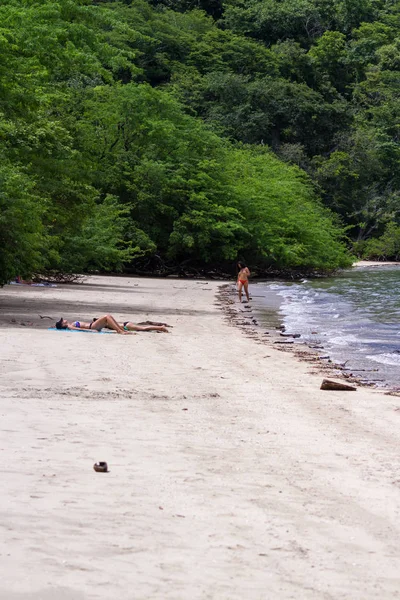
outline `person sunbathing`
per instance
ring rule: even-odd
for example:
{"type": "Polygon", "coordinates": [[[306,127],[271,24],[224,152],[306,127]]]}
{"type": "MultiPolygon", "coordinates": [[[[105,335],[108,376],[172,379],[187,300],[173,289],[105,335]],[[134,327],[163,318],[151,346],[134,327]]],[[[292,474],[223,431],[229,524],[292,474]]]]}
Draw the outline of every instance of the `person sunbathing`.
{"type": "Polygon", "coordinates": [[[94,332],[100,332],[102,328],[107,328],[115,331],[119,334],[131,334],[131,332],[124,329],[125,328],[116,322],[115,318],[111,315],[108,314],[102,317],[94,319],[90,322],[75,321],[71,323],[65,319],[61,318],[57,321],[55,325],[57,329],[64,330],[90,330],[94,332]]]}
{"type": "Polygon", "coordinates": [[[151,331],[164,332],[169,333],[166,325],[158,325],[154,324],[144,325],[137,324],[127,321],[122,324],[118,324],[126,331],[135,331],[142,332],[151,331]]]}
{"type": "MultiPolygon", "coordinates": [[[[127,321],[123,323],[118,323],[118,325],[126,331],[143,332],[151,331],[164,332],[169,333],[168,327],[172,327],[164,323],[159,322],[147,321],[136,324],[130,321],[127,321]]],[[[93,317],[93,321],[97,320],[93,317]]]]}

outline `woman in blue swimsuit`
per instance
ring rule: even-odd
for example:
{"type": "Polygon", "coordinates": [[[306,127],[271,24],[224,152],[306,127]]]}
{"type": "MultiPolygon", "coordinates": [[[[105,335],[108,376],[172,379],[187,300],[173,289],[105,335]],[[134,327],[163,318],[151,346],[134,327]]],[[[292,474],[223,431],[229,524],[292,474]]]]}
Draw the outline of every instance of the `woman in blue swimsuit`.
{"type": "Polygon", "coordinates": [[[124,330],[124,327],[118,324],[113,316],[108,314],[100,318],[98,318],[89,323],[87,322],[77,321],[70,323],[65,319],[61,318],[55,325],[57,329],[80,330],[90,330],[94,332],[100,332],[102,328],[107,328],[115,331],[119,334],[130,334],[129,331],[124,330]]]}

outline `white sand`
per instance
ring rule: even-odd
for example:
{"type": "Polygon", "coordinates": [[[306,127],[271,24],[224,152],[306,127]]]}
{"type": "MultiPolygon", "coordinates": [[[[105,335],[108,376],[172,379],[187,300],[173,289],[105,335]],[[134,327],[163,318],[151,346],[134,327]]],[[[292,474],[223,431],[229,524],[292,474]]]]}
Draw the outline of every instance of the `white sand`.
{"type": "Polygon", "coordinates": [[[392,261],[371,261],[359,260],[352,265],[355,267],[367,267],[386,266],[399,266],[400,262],[392,261]]]}
{"type": "Polygon", "coordinates": [[[5,600],[115,600],[150,599],[192,600],[337,599],[362,600],[400,597],[400,473],[399,469],[400,399],[364,388],[352,393],[319,391],[322,375],[309,374],[310,366],[269,346],[258,344],[225,322],[213,299],[218,283],[92,277],[88,285],[52,289],[8,286],[0,290],[1,428],[0,440],[2,472],[0,556],[1,562],[0,599],[5,600]],[[174,327],[171,334],[106,335],[47,331],[47,322],[36,315],[85,319],[108,311],[119,317],[169,321],[174,327]],[[106,459],[111,471],[107,474],[93,472],[93,462],[106,459]],[[27,313],[34,326],[20,327],[18,323],[27,321],[27,313]]]}

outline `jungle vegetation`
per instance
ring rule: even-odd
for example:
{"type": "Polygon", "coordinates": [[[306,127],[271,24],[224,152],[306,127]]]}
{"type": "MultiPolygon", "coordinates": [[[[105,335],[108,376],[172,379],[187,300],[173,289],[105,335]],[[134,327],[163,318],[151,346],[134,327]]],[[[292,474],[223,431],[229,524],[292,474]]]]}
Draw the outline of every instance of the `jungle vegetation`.
{"type": "Polygon", "coordinates": [[[52,272],[122,271],[155,259],[170,264],[190,263],[211,268],[241,258],[260,268],[330,271],[351,264],[352,252],[364,257],[395,258],[400,255],[400,4],[387,0],[2,0],[0,11],[0,284],[17,275],[52,272]]]}

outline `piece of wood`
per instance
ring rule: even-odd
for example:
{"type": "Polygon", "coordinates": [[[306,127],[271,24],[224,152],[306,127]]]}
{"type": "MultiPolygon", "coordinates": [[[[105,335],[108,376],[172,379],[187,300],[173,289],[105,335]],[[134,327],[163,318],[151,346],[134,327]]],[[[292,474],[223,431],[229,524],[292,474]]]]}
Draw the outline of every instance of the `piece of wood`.
{"type": "Polygon", "coordinates": [[[285,337],[300,338],[301,336],[301,334],[297,333],[292,333],[280,332],[280,336],[285,337]]]}
{"type": "Polygon", "coordinates": [[[322,382],[320,389],[322,390],[341,391],[357,391],[356,387],[326,379],[325,378],[322,382]]]}

